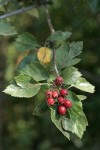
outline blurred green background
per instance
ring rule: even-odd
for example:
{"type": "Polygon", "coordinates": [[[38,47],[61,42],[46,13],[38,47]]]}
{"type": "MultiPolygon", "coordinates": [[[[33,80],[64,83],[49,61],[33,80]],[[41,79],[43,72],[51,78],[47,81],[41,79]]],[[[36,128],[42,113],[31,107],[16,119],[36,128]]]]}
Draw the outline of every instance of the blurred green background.
{"type": "MultiPolygon", "coordinates": [[[[87,101],[83,101],[84,112],[86,113],[87,118],[89,122],[89,125],[81,141],[73,135],[71,141],[68,141],[52,123],[48,115],[40,117],[33,116],[32,112],[34,108],[33,99],[24,99],[12,98],[11,96],[5,95],[2,91],[11,80],[15,76],[16,72],[17,65],[25,54],[26,53],[19,52],[15,49],[14,42],[15,37],[0,37],[0,91],[1,89],[0,96],[0,150],[100,150],[100,1],[98,0],[53,0],[53,5],[49,7],[51,17],[55,30],[71,31],[73,34],[70,41],[78,41],[82,40],[84,43],[84,47],[83,52],[81,55],[82,61],[77,66],[82,73],[84,77],[94,85],[96,86],[96,90],[94,94],[89,94],[85,93],[88,97],[87,101]]],[[[10,18],[19,33],[25,32],[29,32],[34,35],[37,39],[42,45],[50,33],[47,23],[44,7],[40,7],[42,8],[34,9],[24,14],[18,15],[10,18]]],[[[8,6],[8,12],[19,8],[19,5],[17,5],[17,0],[13,0],[8,6]]],[[[21,5],[23,4],[27,6],[31,4],[34,0],[27,1],[19,0],[19,4],[21,5]]]]}

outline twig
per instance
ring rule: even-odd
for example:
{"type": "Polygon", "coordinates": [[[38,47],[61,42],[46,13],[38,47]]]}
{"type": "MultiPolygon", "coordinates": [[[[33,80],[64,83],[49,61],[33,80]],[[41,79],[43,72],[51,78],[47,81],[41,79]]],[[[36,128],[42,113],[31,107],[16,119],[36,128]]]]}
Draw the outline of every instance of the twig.
{"type": "MultiPolygon", "coordinates": [[[[49,28],[50,28],[51,34],[54,34],[55,31],[50,17],[49,11],[47,6],[45,6],[45,11],[46,15],[49,28]]],[[[53,47],[53,54],[54,66],[57,76],[59,76],[58,67],[57,69],[56,60],[56,52],[54,46],[53,47]]]]}
{"type": "Polygon", "coordinates": [[[54,28],[52,24],[52,22],[50,16],[49,11],[47,6],[45,6],[45,10],[47,19],[48,25],[52,34],[55,32],[54,28]]]}
{"type": "Polygon", "coordinates": [[[44,2],[40,4],[36,4],[26,7],[24,7],[20,9],[10,12],[0,16],[0,19],[4,19],[15,15],[24,13],[34,8],[44,5],[52,4],[49,0],[48,2],[44,2]]]}
{"type": "Polygon", "coordinates": [[[59,76],[58,67],[57,69],[56,60],[56,52],[54,47],[53,50],[53,56],[54,62],[54,66],[57,76],[59,76]]]}

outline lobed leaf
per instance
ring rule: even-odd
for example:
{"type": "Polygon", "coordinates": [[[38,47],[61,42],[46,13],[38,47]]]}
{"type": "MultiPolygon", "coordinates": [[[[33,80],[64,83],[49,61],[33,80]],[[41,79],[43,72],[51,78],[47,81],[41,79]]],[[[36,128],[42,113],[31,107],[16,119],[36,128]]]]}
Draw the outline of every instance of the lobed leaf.
{"type": "Polygon", "coordinates": [[[48,110],[48,107],[46,101],[46,92],[48,88],[49,85],[45,84],[41,86],[41,88],[38,93],[34,98],[34,108],[33,115],[34,115],[38,116],[43,114],[44,113],[48,110]]]}
{"type": "Polygon", "coordinates": [[[56,108],[51,108],[51,119],[57,128],[69,139],[70,139],[70,132],[74,133],[74,134],[80,138],[82,138],[83,134],[86,129],[86,127],[88,124],[86,117],[83,111],[82,104],[81,102],[75,93],[71,91],[67,91],[69,92],[68,96],[70,96],[67,98],[71,100],[73,104],[72,108],[68,109],[67,110],[69,114],[69,117],[68,114],[63,116],[58,116],[58,113],[56,108]]]}
{"type": "Polygon", "coordinates": [[[55,32],[48,37],[47,42],[50,41],[52,42],[57,46],[68,38],[72,35],[72,33],[67,31],[63,32],[61,31],[57,31],[55,32]]]}
{"type": "Polygon", "coordinates": [[[48,71],[46,69],[42,64],[35,62],[32,63],[28,65],[24,68],[21,70],[20,71],[21,74],[25,74],[30,76],[31,77],[36,81],[38,82],[39,81],[47,80],[49,77],[48,71]]]}
{"type": "Polygon", "coordinates": [[[54,108],[51,108],[51,119],[52,121],[55,125],[64,135],[66,137],[69,139],[70,139],[70,137],[69,133],[63,130],[61,122],[61,118],[58,118],[57,116],[57,112],[56,108],[52,109],[54,108]]]}
{"type": "Polygon", "coordinates": [[[71,92],[70,97],[69,99],[72,100],[73,105],[72,108],[68,109],[68,112],[70,116],[70,118],[62,117],[62,125],[65,131],[69,131],[75,134],[80,138],[82,138],[83,134],[86,129],[86,127],[88,124],[86,117],[83,111],[82,104],[78,97],[74,95],[76,94],[70,91],[71,92]],[[76,101],[75,99],[76,97],[76,101]]]}
{"type": "Polygon", "coordinates": [[[83,46],[83,42],[73,42],[71,43],[62,43],[60,47],[57,49],[56,56],[56,63],[59,70],[61,70],[67,67],[72,66],[78,63],[80,60],[81,59],[75,57],[78,56],[82,51],[83,46]]]}
{"type": "Polygon", "coordinates": [[[91,93],[94,93],[95,89],[94,90],[95,87],[91,84],[84,78],[80,77],[76,82],[77,83],[73,84],[73,88],[74,87],[83,91],[91,93]]]}
{"type": "Polygon", "coordinates": [[[67,67],[69,68],[65,68],[61,73],[62,78],[63,76],[64,82],[66,85],[69,85],[73,84],[78,80],[79,76],[80,78],[82,74],[79,72],[77,68],[73,67],[67,67]]]}
{"type": "Polygon", "coordinates": [[[23,33],[19,35],[18,36],[16,40],[16,44],[15,42],[16,46],[16,49],[22,51],[30,50],[35,49],[38,45],[37,41],[36,40],[33,36],[32,34],[26,32],[24,33],[23,33]]]}
{"type": "Polygon", "coordinates": [[[31,77],[30,77],[26,75],[20,74],[22,75],[20,75],[16,77],[15,78],[15,82],[9,85],[4,91],[6,94],[10,94],[11,96],[18,97],[23,97],[27,98],[32,97],[36,95],[40,89],[41,86],[39,84],[35,83],[31,83],[31,77]]]}
{"type": "Polygon", "coordinates": [[[74,42],[70,43],[70,46],[69,57],[73,58],[77,56],[82,52],[83,46],[83,42],[81,41],[77,41],[79,42],[74,42]]]}

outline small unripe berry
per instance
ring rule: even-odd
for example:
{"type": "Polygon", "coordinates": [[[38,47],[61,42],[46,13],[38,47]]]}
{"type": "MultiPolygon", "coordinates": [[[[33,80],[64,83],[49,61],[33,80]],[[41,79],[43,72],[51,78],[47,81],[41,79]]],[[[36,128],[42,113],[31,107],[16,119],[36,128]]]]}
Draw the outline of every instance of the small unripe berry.
{"type": "Polygon", "coordinates": [[[62,105],[58,107],[58,113],[61,115],[65,115],[66,114],[66,110],[65,106],[62,106],[62,105]]]}
{"type": "Polygon", "coordinates": [[[50,105],[54,105],[55,102],[53,98],[48,98],[47,100],[47,104],[50,105]]]}
{"type": "Polygon", "coordinates": [[[55,84],[57,85],[61,85],[64,81],[64,79],[62,77],[58,76],[55,80],[55,84]]]}
{"type": "Polygon", "coordinates": [[[49,89],[46,93],[47,98],[48,97],[52,97],[52,91],[50,90],[49,89]]]}
{"type": "Polygon", "coordinates": [[[58,99],[59,104],[64,104],[65,100],[62,96],[59,96],[58,99]]]}
{"type": "Polygon", "coordinates": [[[67,108],[71,108],[73,104],[72,103],[70,100],[65,100],[64,106],[67,108]]]}
{"type": "Polygon", "coordinates": [[[53,97],[56,98],[58,97],[58,92],[57,91],[53,91],[52,94],[53,97]]]}
{"type": "Polygon", "coordinates": [[[65,89],[61,89],[60,92],[61,95],[63,96],[68,95],[68,91],[65,89]]]}

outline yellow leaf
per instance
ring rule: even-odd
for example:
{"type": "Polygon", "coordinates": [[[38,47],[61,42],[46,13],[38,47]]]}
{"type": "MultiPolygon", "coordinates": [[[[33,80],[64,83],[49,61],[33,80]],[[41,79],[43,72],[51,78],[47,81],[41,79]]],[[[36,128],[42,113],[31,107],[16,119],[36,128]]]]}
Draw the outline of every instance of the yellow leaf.
{"type": "Polygon", "coordinates": [[[52,50],[46,47],[41,47],[38,51],[37,56],[38,58],[41,63],[46,64],[50,63],[50,62],[52,58],[52,50]]]}

